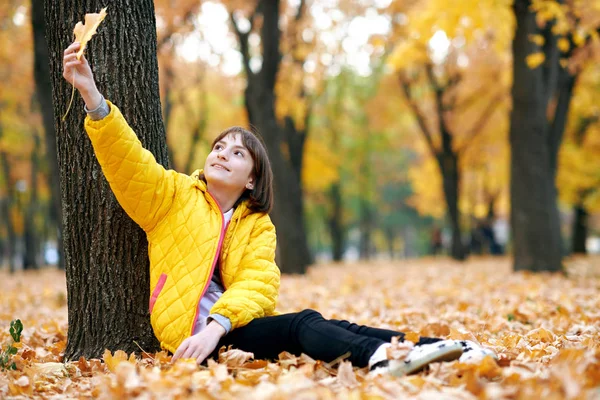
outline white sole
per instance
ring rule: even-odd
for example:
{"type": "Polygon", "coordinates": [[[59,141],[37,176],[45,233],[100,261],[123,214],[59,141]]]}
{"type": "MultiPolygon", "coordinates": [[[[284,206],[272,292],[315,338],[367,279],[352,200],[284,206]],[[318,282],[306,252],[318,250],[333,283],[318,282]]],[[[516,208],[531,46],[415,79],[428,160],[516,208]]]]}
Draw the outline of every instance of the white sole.
{"type": "MultiPolygon", "coordinates": [[[[444,346],[433,349],[431,352],[419,355],[415,360],[407,360],[403,362],[399,362],[398,365],[390,366],[389,372],[391,375],[400,377],[405,375],[415,373],[420,371],[428,365],[433,362],[451,361],[456,360],[463,354],[463,347],[459,342],[453,343],[446,343],[444,346]]],[[[435,345],[436,343],[431,344],[435,345]]]]}

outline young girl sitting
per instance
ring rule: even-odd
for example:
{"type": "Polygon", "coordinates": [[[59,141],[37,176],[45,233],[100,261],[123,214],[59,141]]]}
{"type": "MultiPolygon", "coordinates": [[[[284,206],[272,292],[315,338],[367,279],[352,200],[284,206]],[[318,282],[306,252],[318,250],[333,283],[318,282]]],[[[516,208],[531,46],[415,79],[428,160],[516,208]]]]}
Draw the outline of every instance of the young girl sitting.
{"type": "Polygon", "coordinates": [[[216,138],[202,170],[195,171],[191,176],[164,169],[142,145],[115,105],[105,100],[96,87],[91,69],[85,58],[76,59],[79,43],[73,43],[64,52],[63,77],[75,85],[85,101],[87,116],[85,127],[105,176],[122,208],[146,232],[149,245],[151,295],[149,307],[153,329],[162,347],[174,353],[173,359],[194,358],[199,364],[209,357],[215,357],[220,346],[230,346],[254,353],[256,358],[276,359],[282,351],[306,355],[328,362],[348,353],[353,365],[400,375],[420,370],[430,362],[493,354],[473,343],[422,337],[404,362],[387,361],[387,350],[393,337],[405,338],[403,333],[357,325],[346,321],[327,320],[314,310],[281,315],[275,311],[281,274],[275,262],[276,232],[268,214],[273,204],[272,173],[265,147],[255,135],[240,127],[228,128],[216,138]]]}

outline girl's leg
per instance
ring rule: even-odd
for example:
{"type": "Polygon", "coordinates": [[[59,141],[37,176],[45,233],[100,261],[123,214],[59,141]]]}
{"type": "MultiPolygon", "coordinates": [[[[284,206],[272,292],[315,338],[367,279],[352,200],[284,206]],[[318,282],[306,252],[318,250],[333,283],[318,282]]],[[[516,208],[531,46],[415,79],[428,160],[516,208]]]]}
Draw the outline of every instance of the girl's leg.
{"type": "Polygon", "coordinates": [[[286,351],[296,355],[304,353],[316,359],[329,362],[350,351],[350,361],[356,366],[362,367],[367,366],[371,355],[382,345],[389,341],[381,338],[361,335],[323,318],[321,314],[312,310],[305,310],[298,313],[280,315],[255,319],[246,326],[233,330],[221,340],[213,356],[220,347],[231,345],[236,348],[253,353],[257,359],[277,359],[279,353],[286,351]]]}
{"type": "MultiPolygon", "coordinates": [[[[356,334],[380,339],[386,342],[390,342],[393,337],[399,337],[399,341],[404,341],[405,333],[384,329],[375,328],[367,326],[360,325],[343,320],[335,320],[333,319],[329,322],[356,334]]],[[[421,337],[420,336],[419,341],[416,345],[428,344],[437,342],[443,339],[438,338],[421,337]]]]}

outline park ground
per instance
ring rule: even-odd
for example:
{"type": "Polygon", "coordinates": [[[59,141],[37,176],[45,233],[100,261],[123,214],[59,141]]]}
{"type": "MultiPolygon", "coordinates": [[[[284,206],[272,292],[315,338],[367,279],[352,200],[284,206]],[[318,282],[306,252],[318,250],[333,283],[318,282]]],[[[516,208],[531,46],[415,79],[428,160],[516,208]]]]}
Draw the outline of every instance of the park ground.
{"type": "MultiPolygon", "coordinates": [[[[10,275],[0,271],[0,343],[3,349],[10,343],[9,326],[11,320],[20,318],[24,326],[21,347],[14,358],[16,370],[0,372],[0,398],[165,398],[249,399],[320,398],[364,399],[388,398],[455,399],[489,398],[530,399],[600,399],[600,258],[567,259],[567,275],[512,273],[509,258],[479,258],[460,264],[444,258],[407,261],[316,266],[310,269],[306,276],[283,276],[278,310],[285,312],[311,308],[321,311],[326,317],[347,319],[358,323],[405,331],[410,339],[420,335],[476,340],[498,352],[499,363],[486,359],[479,364],[439,363],[418,374],[399,378],[388,376],[373,377],[343,361],[332,365],[319,362],[306,356],[296,357],[283,353],[277,363],[248,360],[249,353],[224,352],[219,363],[200,368],[191,362],[181,361],[172,366],[166,352],[129,357],[121,352],[106,352],[102,360],[81,360],[61,364],[67,333],[67,303],[64,274],[55,270],[10,275]]],[[[402,347],[397,347],[395,357],[403,357],[402,347]]]]}

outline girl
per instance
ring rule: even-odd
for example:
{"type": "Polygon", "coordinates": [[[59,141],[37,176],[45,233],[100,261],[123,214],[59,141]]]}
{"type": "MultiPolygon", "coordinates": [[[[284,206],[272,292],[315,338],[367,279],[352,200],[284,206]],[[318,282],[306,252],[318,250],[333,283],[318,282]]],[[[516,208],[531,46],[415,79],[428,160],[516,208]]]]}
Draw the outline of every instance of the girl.
{"type": "Polygon", "coordinates": [[[404,363],[388,362],[386,352],[393,336],[404,337],[403,333],[355,325],[346,321],[327,320],[313,309],[279,316],[275,310],[281,273],[275,263],[276,231],[268,215],[273,203],[272,172],[264,146],[254,134],[240,127],[228,128],[216,138],[202,170],[195,171],[191,176],[164,169],[142,145],[115,105],[104,99],[96,87],[91,69],[85,58],[76,59],[79,43],[73,43],[64,52],[63,77],[77,88],[84,100],[87,114],[85,126],[98,160],[116,198],[130,217],[143,228],[148,237],[151,281],[150,315],[153,329],[162,346],[174,354],[173,359],[194,358],[199,364],[209,357],[214,357],[221,346],[231,346],[254,353],[256,358],[276,359],[280,352],[302,353],[329,362],[349,352],[349,359],[355,366],[377,368],[399,375],[416,371],[433,361],[450,360],[475,354],[488,354],[474,344],[422,337],[404,363]]]}

